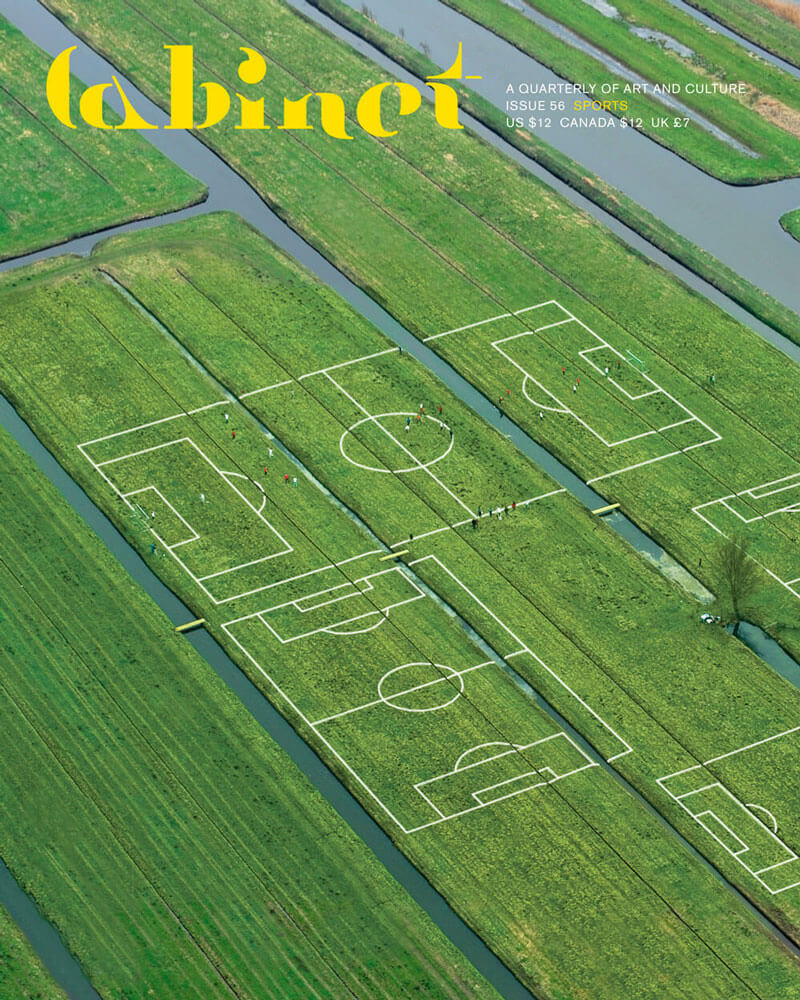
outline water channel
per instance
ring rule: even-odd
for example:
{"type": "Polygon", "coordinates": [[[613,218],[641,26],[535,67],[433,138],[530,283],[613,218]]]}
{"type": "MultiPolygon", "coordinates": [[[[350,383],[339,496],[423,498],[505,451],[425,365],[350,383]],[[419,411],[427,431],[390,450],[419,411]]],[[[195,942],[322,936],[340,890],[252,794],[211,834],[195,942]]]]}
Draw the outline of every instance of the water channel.
{"type": "MultiPolygon", "coordinates": [[[[782,230],[777,222],[782,214],[800,206],[800,178],[749,187],[735,187],[714,179],[632,128],[560,128],[558,114],[554,114],[552,127],[540,131],[540,137],[616,187],[677,231],[794,310],[800,310],[800,244],[782,230]]],[[[407,42],[419,50],[429,49],[432,60],[443,67],[451,65],[458,41],[463,41],[468,73],[481,73],[484,79],[471,81],[471,86],[500,109],[505,110],[507,85],[560,83],[561,78],[505,41],[437,0],[405,0],[401,6],[390,0],[368,0],[368,8],[378,23],[395,34],[402,29],[407,42]]],[[[360,10],[359,0],[347,0],[350,6],[360,10]]],[[[605,112],[595,112],[595,117],[611,119],[605,112]]]]}
{"type": "MultiPolygon", "coordinates": [[[[185,133],[158,131],[144,135],[168,156],[207,184],[210,193],[206,203],[157,220],[147,220],[113,229],[118,233],[221,208],[238,212],[269,238],[296,257],[386,333],[435,372],[471,407],[492,424],[499,425],[495,407],[446,363],[418,341],[275,216],[245,182],[194,137],[185,133]]],[[[399,851],[298,735],[228,658],[209,634],[199,631],[190,640],[275,739],[286,750],[384,864],[506,998],[531,997],[529,993],[470,930],[399,851]]],[[[0,422],[20,441],[71,503],[174,622],[188,618],[188,609],[159,582],[103,515],[42,446],[5,400],[0,399],[0,422]]],[[[37,4],[20,10],[12,0],[0,0],[0,10],[35,42],[53,54],[72,44],[80,45],[74,61],[75,70],[88,84],[110,79],[111,67],[76,38],[56,19],[37,4]]],[[[505,420],[501,429],[523,451],[588,506],[599,506],[603,499],[516,426],[505,420]]],[[[795,359],[800,361],[800,350],[729,303],[721,295],[639,240],[649,255],[706,292],[795,359]]],[[[630,542],[656,562],[669,561],[669,556],[622,515],[614,514],[609,522],[630,542]]],[[[607,216],[474,122],[476,130],[605,222],[607,216]]],[[[37,258],[65,252],[88,253],[99,237],[95,234],[46,251],[0,265],[4,270],[37,258]]],[[[407,74],[348,33],[333,29],[388,68],[396,78],[411,79],[407,74]]],[[[125,85],[139,109],[161,123],[165,117],[125,80],[125,85]]],[[[41,918],[35,910],[19,921],[32,941],[41,918]]],[[[298,0],[296,5],[331,28],[332,22],[298,0]]],[[[10,908],[14,894],[0,879],[0,896],[10,908]]],[[[39,950],[49,967],[62,961],[64,957],[51,955],[39,950]]],[[[636,242],[622,225],[612,225],[632,243],[636,242]]],[[[797,954],[797,950],[770,924],[772,931],[797,954]]],[[[87,993],[70,992],[71,997],[95,996],[87,993]]],[[[769,923],[755,909],[761,923],[769,923]]]]}

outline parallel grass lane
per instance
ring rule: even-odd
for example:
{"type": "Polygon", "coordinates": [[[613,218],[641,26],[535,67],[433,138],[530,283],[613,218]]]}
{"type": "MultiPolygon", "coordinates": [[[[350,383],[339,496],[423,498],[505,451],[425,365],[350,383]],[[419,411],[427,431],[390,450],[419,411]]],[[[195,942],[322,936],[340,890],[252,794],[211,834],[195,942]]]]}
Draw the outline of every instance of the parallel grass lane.
{"type": "Polygon", "coordinates": [[[363,996],[493,997],[497,996],[388,874],[165,619],[4,433],[0,438],[3,524],[0,558],[3,664],[2,797],[5,804],[0,821],[4,860],[61,933],[103,995],[197,997],[268,995],[275,998],[363,996]]]}
{"type": "MultiPolygon", "coordinates": [[[[0,259],[13,257],[121,223],[170,212],[202,200],[207,192],[203,184],[177,167],[135,132],[104,131],[82,124],[73,130],[60,125],[48,107],[43,85],[51,59],[7,21],[0,16],[0,43],[3,53],[3,72],[0,84],[0,141],[4,150],[3,188],[0,197],[0,259]]],[[[78,80],[73,80],[73,105],[84,87],[78,80]]],[[[106,108],[106,119],[110,124],[121,119],[106,108]]]]}

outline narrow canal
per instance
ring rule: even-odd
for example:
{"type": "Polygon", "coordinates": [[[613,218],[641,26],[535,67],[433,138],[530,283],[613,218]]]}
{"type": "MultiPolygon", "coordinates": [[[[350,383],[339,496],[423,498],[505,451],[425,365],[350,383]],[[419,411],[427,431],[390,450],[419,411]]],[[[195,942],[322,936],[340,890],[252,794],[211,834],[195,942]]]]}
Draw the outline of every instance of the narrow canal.
{"type": "MultiPolygon", "coordinates": [[[[206,632],[193,635],[193,644],[277,742],[285,749],[383,863],[503,996],[513,999],[531,996],[398,850],[338,780],[206,632]]],[[[220,159],[188,133],[158,132],[145,134],[163,153],[208,184],[208,202],[169,216],[115,228],[119,232],[220,209],[237,212],[343,296],[378,327],[427,365],[481,416],[497,426],[495,408],[448,365],[418,341],[275,216],[248,185],[220,159]]],[[[189,611],[152,573],[99,510],[48,453],[4,399],[0,401],[0,422],[13,434],[133,576],[176,623],[189,617],[189,611]]],[[[20,8],[11,0],[0,0],[0,9],[40,46],[53,54],[77,43],[75,70],[88,83],[110,79],[111,67],[39,5],[20,8]]],[[[615,229],[650,255],[719,302],[798,361],[800,350],[750,317],[628,231],[476,123],[472,123],[486,138],[615,229]]],[[[587,505],[598,506],[603,500],[520,429],[506,424],[503,429],[518,447],[587,505]]],[[[622,515],[613,515],[612,525],[635,547],[657,561],[670,557],[622,515]]],[[[99,238],[96,234],[47,251],[0,265],[4,270],[31,260],[63,252],[88,253],[99,238]]],[[[44,921],[35,909],[18,920],[31,941],[46,928],[36,924],[44,921]]],[[[389,69],[396,78],[410,79],[409,75],[357,39],[352,43],[389,69]]],[[[163,121],[163,115],[125,80],[124,84],[138,106],[157,121],[163,121]]],[[[57,943],[38,947],[51,970],[63,962],[57,943]]],[[[20,889],[0,879],[0,898],[18,909],[20,889]]],[[[332,23],[299,0],[296,5],[331,28],[332,23]]],[[[71,997],[96,996],[73,986],[67,989],[71,997]]],[[[776,927],[769,925],[774,934],[797,953],[776,927]]],[[[351,40],[351,35],[338,29],[337,33],[351,40]]],[[[665,170],[675,159],[663,160],[665,170]]],[[[768,923],[755,909],[760,921],[768,923]]]]}

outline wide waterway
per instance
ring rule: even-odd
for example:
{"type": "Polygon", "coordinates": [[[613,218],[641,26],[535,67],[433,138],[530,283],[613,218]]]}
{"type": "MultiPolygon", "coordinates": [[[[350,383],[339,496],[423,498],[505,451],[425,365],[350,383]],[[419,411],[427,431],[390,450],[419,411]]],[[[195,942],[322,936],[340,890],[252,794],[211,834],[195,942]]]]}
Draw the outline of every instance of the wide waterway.
{"type": "MultiPolygon", "coordinates": [[[[402,884],[505,997],[530,996],[395,847],[334,776],[205,632],[191,638],[196,647],[245,703],[256,718],[287,751],[402,884]]],[[[237,212],[317,274],[386,333],[416,355],[460,395],[465,402],[493,424],[498,423],[494,406],[439,358],[422,345],[274,215],[241,178],[190,134],[161,131],[144,135],[174,161],[209,185],[208,202],[157,221],[180,218],[221,208],[237,212]]],[[[190,613],[155,577],[99,511],[50,456],[4,400],[0,404],[1,422],[21,441],[85,519],[175,622],[184,620],[190,613]]],[[[110,80],[111,68],[38,4],[21,9],[10,0],[0,0],[0,9],[40,46],[53,54],[72,44],[80,45],[74,60],[75,71],[88,83],[110,80]]],[[[504,421],[503,431],[527,454],[587,505],[598,506],[601,498],[514,425],[504,421]]],[[[612,221],[612,227],[653,257],[711,296],[799,361],[800,351],[728,302],[724,298],[612,221]]],[[[599,218],[610,222],[607,216],[479,126],[474,127],[494,143],[599,218]]],[[[630,542],[656,562],[669,561],[669,556],[625,518],[615,514],[612,523],[630,542]]],[[[67,252],[87,253],[99,238],[94,235],[25,259],[67,252]]],[[[129,83],[122,81],[138,108],[160,123],[164,116],[129,83]]],[[[390,69],[396,78],[411,78],[358,40],[354,44],[390,69]]],[[[115,228],[114,233],[155,224],[152,220],[115,228]]],[[[314,19],[330,23],[314,10],[298,2],[314,19]]],[[[22,264],[22,259],[1,265],[5,269],[22,264]]],[[[772,931],[787,945],[786,939],[770,924],[772,931]]],[[[742,900],[736,888],[729,890],[742,900]]]]}
{"type": "MultiPolygon", "coordinates": [[[[800,245],[781,229],[777,220],[786,212],[800,206],[800,178],[751,187],[734,187],[714,179],[632,128],[563,128],[558,125],[561,114],[555,113],[551,127],[539,130],[540,137],[608,182],[667,223],[672,228],[796,311],[800,310],[800,245]]],[[[437,0],[404,0],[400,6],[393,0],[368,0],[369,11],[378,23],[395,34],[402,28],[405,40],[420,51],[425,47],[436,64],[450,66],[460,41],[464,43],[465,73],[482,75],[483,79],[470,81],[470,86],[505,112],[508,85],[562,83],[561,78],[504,40],[437,0]]],[[[595,119],[612,120],[608,113],[594,112],[595,119]]],[[[351,7],[361,9],[360,0],[347,0],[351,7]]],[[[293,5],[306,9],[299,1],[293,5]]]]}

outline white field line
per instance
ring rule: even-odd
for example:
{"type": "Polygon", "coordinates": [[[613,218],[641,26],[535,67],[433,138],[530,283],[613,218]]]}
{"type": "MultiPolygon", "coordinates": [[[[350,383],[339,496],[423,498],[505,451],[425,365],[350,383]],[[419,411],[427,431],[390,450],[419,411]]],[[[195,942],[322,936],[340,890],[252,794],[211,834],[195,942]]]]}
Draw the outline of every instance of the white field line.
{"type": "MultiPolygon", "coordinates": [[[[396,572],[414,591],[412,596],[374,609],[364,613],[343,618],[329,624],[284,638],[277,631],[270,623],[265,616],[289,606],[293,607],[301,614],[313,609],[305,609],[297,606],[300,601],[314,598],[341,588],[343,584],[299,598],[246,614],[227,623],[232,626],[248,619],[258,618],[273,636],[283,645],[323,632],[330,631],[378,615],[382,615],[381,623],[387,618],[391,610],[413,602],[426,596],[410,576],[399,567],[395,566],[353,581],[356,586],[375,577],[396,572]]],[[[344,594],[328,603],[337,603],[355,596],[360,596],[368,590],[373,588],[369,587],[357,594],[353,593],[344,594]]]]}
{"type": "Polygon", "coordinates": [[[199,407],[185,411],[181,411],[172,415],[145,423],[84,442],[77,447],[80,449],[130,433],[141,430],[183,417],[196,414],[206,410],[211,409],[229,402],[226,398],[219,401],[199,407]]]}
{"type": "MultiPolygon", "coordinates": [[[[532,331],[524,331],[492,342],[492,346],[513,366],[523,374],[523,393],[530,399],[525,389],[525,383],[529,380],[535,383],[539,389],[556,402],[558,409],[569,414],[604,445],[610,449],[682,424],[696,421],[714,436],[714,440],[721,440],[720,436],[687,407],[668,392],[646,373],[637,373],[653,387],[647,392],[634,395],[630,393],[614,379],[609,376],[609,381],[632,401],[652,395],[662,394],[689,416],[685,419],[655,430],[651,430],[616,441],[608,441],[585,420],[576,413],[499,346],[522,337],[530,336],[539,331],[574,321],[598,342],[596,346],[577,352],[582,355],[605,348],[628,366],[629,362],[626,357],[599,335],[562,306],[559,307],[569,316],[568,318],[532,331]]],[[[587,361],[598,373],[602,374],[600,367],[587,357],[587,361]]],[[[638,466],[630,466],[626,469],[605,475],[616,475],[620,471],[627,471],[638,466]]],[[[660,456],[657,460],[674,455],[674,451],[667,456],[660,456]]]]}
{"type": "Polygon", "coordinates": [[[537,787],[554,782],[599,765],[590,759],[578,745],[564,732],[561,731],[528,744],[519,745],[509,745],[509,749],[482,760],[452,770],[414,784],[414,788],[440,817],[411,829],[409,833],[415,833],[440,823],[454,819],[490,805],[516,796],[537,787]],[[564,774],[557,774],[550,768],[538,769],[523,760],[530,770],[513,778],[471,793],[477,804],[446,815],[435,805],[422,789],[428,785],[511,754],[522,754],[533,747],[557,738],[565,738],[587,763],[564,774]],[[526,783],[524,787],[516,789],[503,795],[495,796],[486,801],[481,801],[478,796],[493,789],[520,781],[527,777],[543,773],[547,769],[554,777],[534,784],[526,783]]]}
{"type": "Polygon", "coordinates": [[[424,343],[455,333],[461,332],[503,319],[522,314],[549,305],[555,305],[563,309],[554,299],[548,301],[525,307],[512,313],[508,312],[447,331],[423,338],[424,343]]]}
{"type": "Polygon", "coordinates": [[[383,426],[365,407],[348,392],[331,376],[329,372],[325,372],[326,376],[337,389],[356,406],[395,444],[410,457],[417,467],[431,477],[435,483],[457,502],[471,517],[475,516],[474,512],[451,490],[436,476],[428,466],[420,462],[412,452],[408,449],[383,426]]]}
{"type": "Polygon", "coordinates": [[[668,786],[669,780],[676,778],[781,738],[800,731],[800,726],[796,726],[711,758],[701,763],[672,773],[657,779],[657,784],[694,819],[772,895],[776,895],[789,889],[800,886],[800,879],[787,885],[774,889],[762,879],[761,875],[795,861],[800,860],[799,856],[777,835],[777,822],[771,812],[762,806],[746,805],[718,780],[676,796],[668,786]],[[710,810],[696,814],[685,804],[683,800],[713,788],[718,788],[726,795],[746,814],[747,818],[758,825],[788,856],[784,860],[757,870],[751,869],[741,857],[749,847],[710,810]],[[743,843],[745,850],[733,852],[699,817],[711,815],[718,824],[726,829],[739,843],[743,843]],[[752,810],[754,808],[766,812],[772,820],[773,829],[767,826],[752,810]]]}
{"type": "Polygon", "coordinates": [[[193,527],[160,492],[155,486],[147,486],[127,493],[122,495],[124,499],[147,492],[154,492],[159,498],[185,526],[191,533],[190,537],[179,542],[173,543],[173,548],[187,543],[199,539],[199,535],[193,527]]]}
{"type": "Polygon", "coordinates": [[[335,370],[388,354],[398,352],[398,347],[392,347],[353,359],[328,366],[324,368],[302,374],[298,377],[298,381],[320,374],[328,375],[329,372],[335,370]]]}
{"type": "Polygon", "coordinates": [[[276,388],[291,384],[294,380],[288,379],[246,392],[241,394],[237,397],[240,401],[250,397],[270,390],[276,388]]]}
{"type": "MultiPolygon", "coordinates": [[[[414,536],[414,542],[442,532],[451,530],[471,524],[472,519],[468,518],[450,525],[446,525],[414,536]]],[[[567,492],[566,488],[558,488],[520,502],[516,505],[518,510],[531,504],[539,500],[559,494],[567,492]]],[[[391,544],[388,548],[393,549],[409,543],[409,538],[405,538],[397,542],[391,544]]],[[[479,518],[476,514],[475,519],[479,521],[490,516],[487,510],[479,518]]],[[[509,517],[514,516],[510,512],[509,517]]],[[[491,515],[495,517],[498,515],[491,515]]]]}
{"type": "MultiPolygon", "coordinates": [[[[444,675],[395,693],[388,697],[374,700],[316,720],[312,725],[316,726],[383,704],[388,704],[397,699],[445,682],[449,682],[455,677],[461,677],[484,666],[495,665],[494,660],[489,660],[464,669],[460,671],[454,671],[449,675],[444,675]]],[[[430,709],[434,711],[439,709],[430,709]]]]}
{"type": "MultiPolygon", "coordinates": [[[[694,513],[716,532],[726,538],[730,537],[701,511],[715,506],[722,507],[744,524],[748,524],[784,513],[796,513],[796,505],[778,507],[764,514],[756,514],[751,517],[745,517],[726,502],[741,497],[749,498],[753,502],[797,487],[800,483],[800,473],[767,482],[735,494],[730,494],[699,504],[691,509],[694,513]],[[761,493],[757,492],[779,483],[786,483],[789,480],[796,480],[778,489],[761,493]]],[[[795,597],[800,599],[800,589],[795,589],[795,585],[800,583],[800,577],[786,580],[751,555],[750,558],[765,572],[791,593],[795,597]]]]}
{"type": "Polygon", "coordinates": [[[405,834],[410,832],[363,780],[336,749],[330,741],[324,736],[272,678],[241,642],[233,634],[228,627],[234,623],[230,622],[221,626],[223,630],[288,705],[292,710],[326,747],[367,794],[389,817],[405,834]]]}
{"type": "MultiPolygon", "coordinates": [[[[188,539],[170,546],[151,526],[149,531],[192,580],[216,606],[246,597],[287,581],[283,580],[224,598],[217,598],[204,584],[204,580],[214,578],[243,567],[289,554],[295,550],[262,513],[263,507],[257,509],[231,480],[203,451],[190,437],[184,437],[119,456],[98,463],[93,460],[86,450],[90,445],[165,422],[163,419],[125,431],[117,432],[78,445],[78,450],[129,508],[133,510],[133,505],[102,469],[107,466],[144,454],[160,450],[175,444],[188,443],[221,479],[256,515],[283,544],[284,549],[257,560],[224,570],[207,577],[198,577],[177,554],[175,548],[195,539],[188,539]]],[[[171,504],[164,500],[170,508],[190,529],[194,530],[171,504]]],[[[142,488],[151,488],[160,494],[156,486],[142,488]]],[[[198,409],[203,410],[211,408],[207,406],[198,409]]],[[[319,572],[313,569],[310,573],[319,572]]]]}
{"type": "Polygon", "coordinates": [[[522,651],[526,652],[542,667],[594,718],[626,748],[606,760],[610,762],[633,751],[632,746],[624,739],[553,670],[539,657],[530,648],[524,641],[489,608],[435,555],[427,555],[408,564],[411,566],[432,559],[459,587],[515,641],[519,648],[518,652],[522,651]]]}

